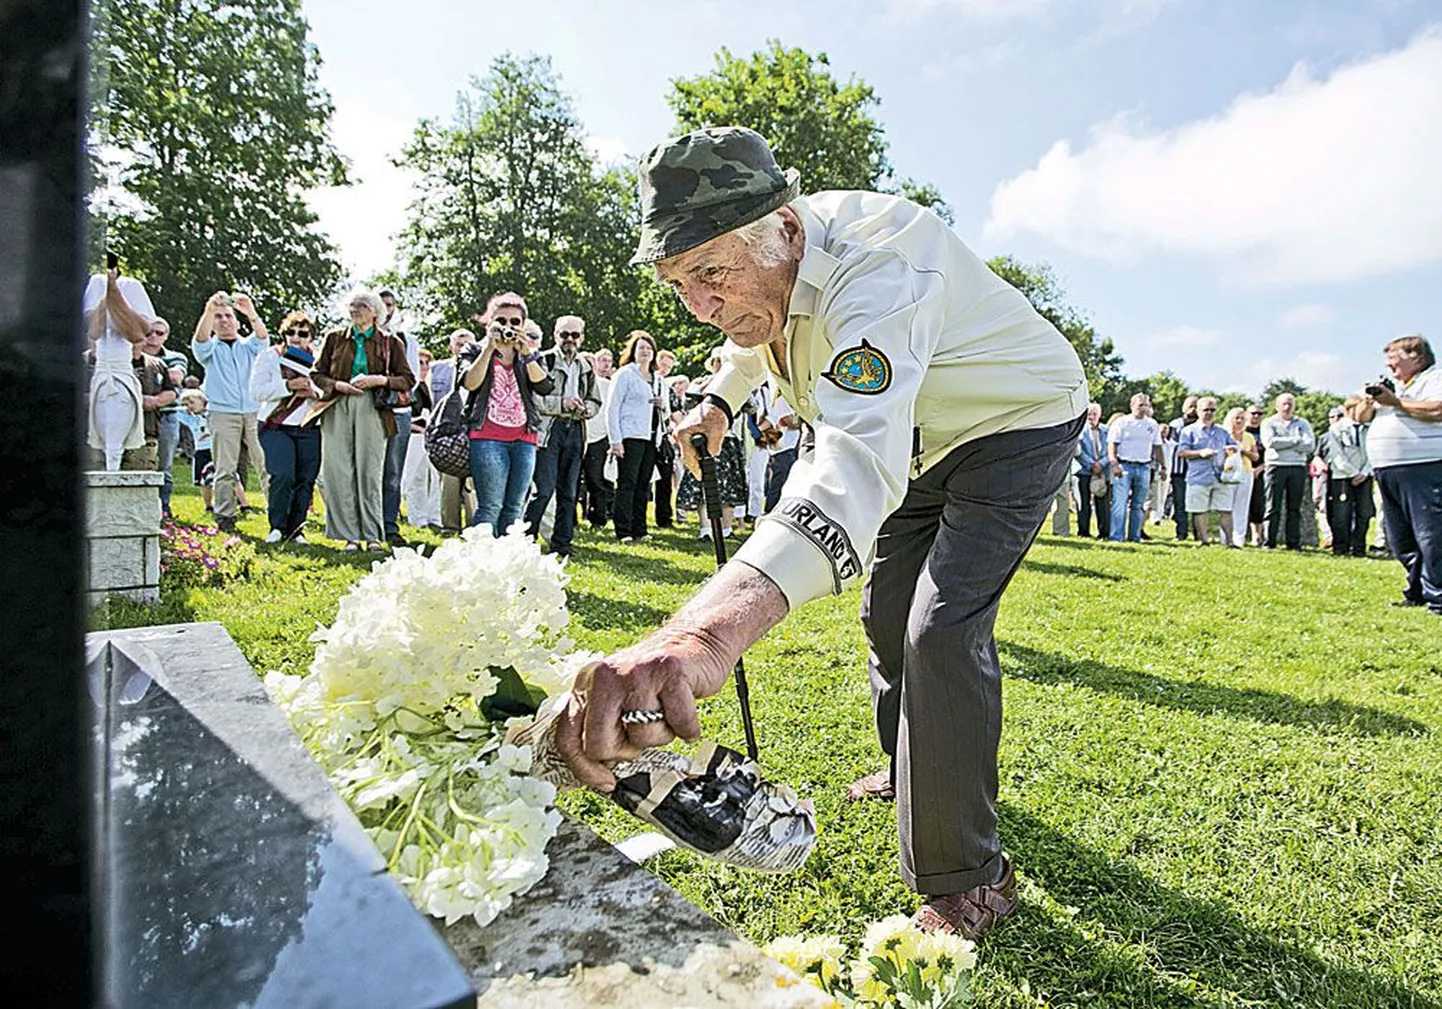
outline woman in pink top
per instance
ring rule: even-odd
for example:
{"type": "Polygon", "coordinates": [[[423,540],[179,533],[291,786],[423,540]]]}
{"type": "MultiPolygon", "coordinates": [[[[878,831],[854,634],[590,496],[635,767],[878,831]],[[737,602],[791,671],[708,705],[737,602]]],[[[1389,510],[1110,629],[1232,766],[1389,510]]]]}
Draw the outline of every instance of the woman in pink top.
{"type": "Polygon", "coordinates": [[[510,292],[492,297],[485,312],[486,340],[473,345],[463,357],[461,385],[472,393],[466,405],[470,442],[470,465],[477,500],[473,525],[489,525],[498,537],[518,520],[534,470],[539,415],[531,393],[548,394],[554,384],[528,347],[524,329],[528,311],[522,296],[510,292]]]}

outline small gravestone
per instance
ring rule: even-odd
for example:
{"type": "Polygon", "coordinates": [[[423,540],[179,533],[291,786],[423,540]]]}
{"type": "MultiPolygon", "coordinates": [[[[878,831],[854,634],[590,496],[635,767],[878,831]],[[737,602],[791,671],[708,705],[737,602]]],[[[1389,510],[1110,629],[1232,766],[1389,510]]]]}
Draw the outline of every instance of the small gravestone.
{"type": "Polygon", "coordinates": [[[93,607],[113,593],[138,602],[153,603],[159,600],[161,508],[159,494],[164,475],[153,471],[92,471],[86,473],[86,523],[85,530],[89,605],[93,607]]]}

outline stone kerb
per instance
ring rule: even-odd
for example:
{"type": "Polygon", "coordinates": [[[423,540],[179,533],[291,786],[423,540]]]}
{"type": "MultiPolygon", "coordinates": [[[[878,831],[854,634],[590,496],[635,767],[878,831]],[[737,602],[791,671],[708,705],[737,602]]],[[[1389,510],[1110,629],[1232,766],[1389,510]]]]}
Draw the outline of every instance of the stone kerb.
{"type": "Polygon", "coordinates": [[[159,599],[160,569],[160,530],[161,514],[159,493],[164,477],[158,472],[136,471],[92,471],[86,473],[86,541],[88,602],[93,607],[114,593],[139,602],[153,603],[159,599]]]}

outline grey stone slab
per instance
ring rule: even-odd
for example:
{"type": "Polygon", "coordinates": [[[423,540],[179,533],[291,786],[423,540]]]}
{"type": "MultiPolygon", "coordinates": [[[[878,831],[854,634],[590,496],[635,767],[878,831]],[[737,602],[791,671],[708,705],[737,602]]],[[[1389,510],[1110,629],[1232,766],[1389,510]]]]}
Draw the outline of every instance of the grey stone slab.
{"type": "Polygon", "coordinates": [[[383,868],[383,860],[266,695],[257,677],[218,624],[199,624],[90,635],[88,643],[92,696],[103,711],[104,787],[97,798],[101,865],[103,980],[106,1005],[455,1007],[474,1003],[474,989],[445,943],[383,868]]]}
{"type": "Polygon", "coordinates": [[[480,990],[479,1005],[484,1007],[557,1006],[623,1006],[629,1009],[668,1009],[673,1006],[787,1006],[827,1004],[820,991],[778,985],[781,967],[581,824],[566,819],[548,848],[551,867],[545,878],[484,929],[465,919],[443,931],[480,990]]]}
{"type": "Polygon", "coordinates": [[[145,586],[136,588],[93,591],[86,592],[87,605],[91,609],[97,607],[111,597],[117,597],[138,603],[151,604],[158,602],[160,597],[159,586],[145,586]]]}
{"type": "Polygon", "coordinates": [[[89,583],[92,590],[99,591],[144,587],[155,582],[146,583],[145,538],[141,536],[95,538],[89,539],[89,583]]]}
{"type": "Polygon", "coordinates": [[[85,476],[87,489],[160,487],[163,483],[163,475],[155,471],[133,470],[123,471],[86,471],[85,476]]]}
{"type": "Polygon", "coordinates": [[[86,535],[92,537],[127,536],[159,533],[161,523],[160,484],[156,477],[163,479],[163,474],[135,471],[87,472],[86,477],[86,535]]]}
{"type": "Polygon", "coordinates": [[[148,536],[143,539],[143,585],[159,587],[161,570],[160,571],[161,551],[159,536],[148,536]]]}

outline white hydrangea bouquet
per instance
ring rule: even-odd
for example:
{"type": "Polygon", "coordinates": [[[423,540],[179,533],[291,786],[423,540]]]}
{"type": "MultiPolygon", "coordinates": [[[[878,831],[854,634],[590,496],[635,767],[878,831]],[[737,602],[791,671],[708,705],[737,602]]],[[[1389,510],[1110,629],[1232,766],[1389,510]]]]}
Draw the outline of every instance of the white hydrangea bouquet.
{"type": "Polygon", "coordinates": [[[858,956],[850,957],[846,945],[836,936],[781,936],[765,947],[765,952],[834,998],[840,1007],[901,1007],[905,1009],[948,1009],[973,1003],[970,976],[977,962],[974,943],[955,935],[922,932],[905,915],[895,915],[872,923],[867,930],[858,956]]]}
{"type": "Polygon", "coordinates": [[[545,698],[568,691],[579,669],[598,655],[575,651],[563,633],[568,620],[563,567],[519,532],[495,539],[488,527],[475,527],[441,545],[428,558],[418,549],[399,549],[358,581],[343,599],[333,626],[315,632],[316,656],[304,677],[271,671],[264,683],[420,909],[451,924],[468,914],[484,926],[544,876],[549,864],[544,850],[560,824],[553,785],[529,776],[531,749],[504,743],[505,730],[525,723],[545,698]]]}

